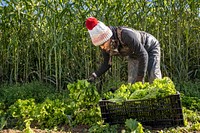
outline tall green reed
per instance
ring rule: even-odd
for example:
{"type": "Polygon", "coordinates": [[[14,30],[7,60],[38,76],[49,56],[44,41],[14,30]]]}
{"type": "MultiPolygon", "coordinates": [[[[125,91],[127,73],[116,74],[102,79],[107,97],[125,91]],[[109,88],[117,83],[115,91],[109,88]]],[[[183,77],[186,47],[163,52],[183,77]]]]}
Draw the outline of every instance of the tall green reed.
{"type": "MultiPolygon", "coordinates": [[[[122,2],[118,0],[102,1],[104,0],[80,1],[73,0],[69,1],[65,0],[61,1],[52,0],[44,1],[33,1],[29,0],[19,1],[9,0],[7,6],[0,6],[0,36],[1,48],[0,53],[2,57],[0,61],[3,71],[3,82],[7,82],[14,83],[31,81],[35,79],[48,82],[54,84],[57,90],[64,88],[67,83],[75,81],[78,79],[85,79],[94,71],[98,68],[102,60],[99,48],[92,45],[89,35],[85,27],[84,22],[87,17],[92,16],[96,17],[107,25],[120,26],[128,26],[139,30],[143,30],[148,32],[155,36],[160,41],[162,54],[161,67],[164,76],[168,76],[174,79],[181,80],[185,80],[198,79],[200,71],[199,36],[199,2],[196,0],[181,1],[183,0],[165,0],[161,1],[157,0],[152,1],[134,0],[125,0],[122,2]]],[[[127,63],[125,59],[114,57],[112,69],[99,80],[102,82],[108,82],[111,77],[115,77],[116,80],[127,80],[127,63]]]]}

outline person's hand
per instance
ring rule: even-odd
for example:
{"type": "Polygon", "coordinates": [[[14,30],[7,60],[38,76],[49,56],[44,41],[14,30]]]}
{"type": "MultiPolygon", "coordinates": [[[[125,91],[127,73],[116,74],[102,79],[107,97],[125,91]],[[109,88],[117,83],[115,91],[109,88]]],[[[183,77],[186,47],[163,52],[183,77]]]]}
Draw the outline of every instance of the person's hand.
{"type": "Polygon", "coordinates": [[[111,91],[113,93],[118,89],[116,88],[112,88],[108,90],[111,91]]]}
{"type": "Polygon", "coordinates": [[[140,82],[144,83],[144,77],[142,76],[137,76],[136,82],[140,82]]]}
{"type": "Polygon", "coordinates": [[[95,82],[96,77],[94,73],[91,75],[90,76],[87,80],[87,81],[91,83],[94,82],[95,82]]]}

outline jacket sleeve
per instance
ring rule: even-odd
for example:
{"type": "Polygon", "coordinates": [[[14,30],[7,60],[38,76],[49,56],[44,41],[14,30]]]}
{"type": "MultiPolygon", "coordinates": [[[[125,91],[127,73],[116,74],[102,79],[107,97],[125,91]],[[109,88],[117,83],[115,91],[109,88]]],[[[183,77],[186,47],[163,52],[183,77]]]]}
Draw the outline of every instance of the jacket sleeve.
{"type": "Polygon", "coordinates": [[[140,76],[144,77],[146,73],[147,69],[148,61],[148,54],[141,42],[139,41],[138,37],[141,37],[136,33],[134,33],[138,31],[133,31],[124,29],[123,31],[122,29],[122,35],[121,33],[122,39],[122,41],[129,47],[131,52],[130,54],[133,54],[135,58],[136,57],[139,62],[138,71],[138,76],[140,76]]]}
{"type": "Polygon", "coordinates": [[[104,50],[102,50],[103,60],[103,61],[100,67],[97,71],[95,71],[96,76],[99,77],[103,74],[111,67],[111,63],[110,62],[112,61],[110,61],[112,57],[108,54],[110,53],[108,53],[104,50]]]}

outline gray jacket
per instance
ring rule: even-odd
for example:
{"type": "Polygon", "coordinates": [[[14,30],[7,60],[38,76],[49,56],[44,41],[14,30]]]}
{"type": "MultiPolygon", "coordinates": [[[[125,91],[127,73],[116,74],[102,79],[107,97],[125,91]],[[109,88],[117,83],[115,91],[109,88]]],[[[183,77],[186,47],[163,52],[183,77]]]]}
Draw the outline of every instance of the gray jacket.
{"type": "Polygon", "coordinates": [[[102,50],[102,53],[104,60],[100,67],[95,73],[97,76],[98,77],[102,75],[104,73],[110,68],[112,64],[111,65],[112,56],[129,56],[129,57],[137,59],[139,62],[139,67],[138,76],[144,76],[147,70],[148,60],[148,53],[153,49],[156,47],[159,47],[159,43],[155,37],[150,34],[143,31],[139,31],[131,28],[125,27],[114,27],[110,26],[111,31],[112,29],[113,35],[111,38],[111,40],[113,40],[111,44],[113,46],[109,53],[108,53],[104,50],[102,50]]]}

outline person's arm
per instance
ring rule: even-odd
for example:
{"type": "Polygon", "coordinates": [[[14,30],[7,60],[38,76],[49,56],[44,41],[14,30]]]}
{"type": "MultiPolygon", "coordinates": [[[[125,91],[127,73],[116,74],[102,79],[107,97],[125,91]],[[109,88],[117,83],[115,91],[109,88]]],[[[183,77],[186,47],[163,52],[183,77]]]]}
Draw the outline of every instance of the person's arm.
{"type": "Polygon", "coordinates": [[[97,77],[99,77],[107,71],[111,66],[111,59],[112,57],[108,54],[110,53],[108,53],[104,50],[102,50],[102,53],[104,61],[103,62],[98,70],[93,73],[96,74],[97,77]]]}
{"type": "Polygon", "coordinates": [[[136,31],[133,32],[125,29],[123,30],[122,31],[122,40],[124,43],[124,44],[128,45],[128,46],[133,54],[134,53],[135,57],[136,56],[138,61],[139,61],[137,81],[139,81],[143,80],[143,79],[145,75],[147,70],[148,60],[148,54],[144,47],[141,43],[138,38],[137,33],[133,33],[136,31]]]}

